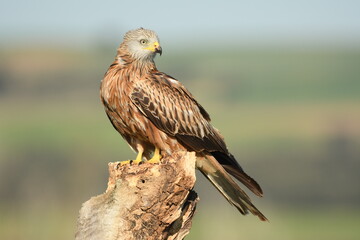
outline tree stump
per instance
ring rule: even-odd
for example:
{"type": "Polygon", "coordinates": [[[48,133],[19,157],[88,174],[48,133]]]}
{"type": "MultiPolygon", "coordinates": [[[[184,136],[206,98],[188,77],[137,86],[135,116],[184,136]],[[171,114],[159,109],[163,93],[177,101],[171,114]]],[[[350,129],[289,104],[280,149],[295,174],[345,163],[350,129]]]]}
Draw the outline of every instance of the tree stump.
{"type": "Polygon", "coordinates": [[[179,152],[167,157],[163,158],[160,164],[143,163],[138,165],[132,164],[121,165],[120,162],[109,163],[109,177],[108,186],[106,192],[100,195],[93,197],[84,203],[79,213],[77,231],[75,238],[77,240],[113,240],[144,239],[148,240],[159,239],[179,240],[184,238],[189,233],[191,226],[193,217],[197,203],[199,199],[196,193],[192,190],[196,181],[195,172],[195,153],[191,152],[179,152]]]}

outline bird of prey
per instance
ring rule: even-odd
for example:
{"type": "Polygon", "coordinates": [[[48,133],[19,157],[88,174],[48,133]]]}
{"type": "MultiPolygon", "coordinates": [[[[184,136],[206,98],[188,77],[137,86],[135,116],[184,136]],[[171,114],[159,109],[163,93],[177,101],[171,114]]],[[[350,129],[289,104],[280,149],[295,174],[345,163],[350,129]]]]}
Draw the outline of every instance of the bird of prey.
{"type": "Polygon", "coordinates": [[[211,125],[209,115],[182,83],[170,76],[157,70],[154,61],[156,54],[163,54],[159,39],[155,31],[139,28],[126,33],[122,42],[119,47],[114,61],[107,71],[101,83],[100,91],[101,99],[108,117],[114,127],[138,154],[136,158],[132,163],[140,163],[144,158],[149,162],[158,163],[162,157],[177,151],[195,151],[197,157],[196,166],[220,192],[223,196],[243,214],[250,212],[263,220],[267,220],[265,216],[254,206],[248,196],[233,179],[230,175],[237,179],[258,196],[262,196],[262,190],[256,181],[246,174],[234,157],[228,150],[223,138],[219,131],[211,125]]]}

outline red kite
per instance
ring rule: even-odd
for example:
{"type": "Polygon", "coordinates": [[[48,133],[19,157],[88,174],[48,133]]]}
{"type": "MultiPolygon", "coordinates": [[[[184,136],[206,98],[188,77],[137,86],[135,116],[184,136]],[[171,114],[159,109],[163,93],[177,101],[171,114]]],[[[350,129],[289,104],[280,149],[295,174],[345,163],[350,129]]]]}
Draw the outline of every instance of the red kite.
{"type": "Polygon", "coordinates": [[[231,204],[235,206],[243,215],[250,212],[257,216],[262,220],[268,220],[252,203],[248,196],[230,176],[231,175],[237,179],[258,196],[262,196],[262,190],[256,181],[246,174],[227,148],[223,138],[219,131],[210,124],[210,116],[206,111],[195,99],[192,95],[179,81],[168,75],[157,70],[154,61],[155,55],[162,52],[158,37],[155,32],[141,28],[126,33],[123,41],[118,49],[115,60],[109,68],[102,81],[100,90],[102,103],[104,104],[107,115],[115,128],[138,154],[133,163],[139,163],[144,158],[153,163],[159,162],[162,156],[169,155],[176,151],[195,151],[197,157],[196,166],[211,182],[231,204]]]}

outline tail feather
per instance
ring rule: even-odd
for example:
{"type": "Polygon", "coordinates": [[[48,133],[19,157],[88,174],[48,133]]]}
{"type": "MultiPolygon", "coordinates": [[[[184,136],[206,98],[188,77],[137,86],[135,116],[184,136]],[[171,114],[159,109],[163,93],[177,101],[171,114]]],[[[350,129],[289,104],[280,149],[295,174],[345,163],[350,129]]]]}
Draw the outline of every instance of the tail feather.
{"type": "Polygon", "coordinates": [[[255,194],[260,197],[264,195],[260,186],[255,180],[245,173],[239,164],[235,159],[233,155],[220,152],[216,151],[211,153],[227,172],[229,173],[243,184],[255,194]]]}
{"type": "Polygon", "coordinates": [[[231,204],[237,208],[243,215],[247,214],[249,211],[253,214],[259,217],[259,219],[263,221],[267,221],[267,218],[252,204],[250,199],[246,193],[242,190],[226,172],[219,162],[211,155],[207,155],[206,157],[200,158],[197,159],[197,167],[210,181],[227,200],[231,204]]]}
{"type": "Polygon", "coordinates": [[[243,184],[250,190],[255,194],[260,197],[264,196],[262,190],[257,182],[243,171],[241,172],[231,166],[227,165],[222,165],[223,168],[229,173],[233,176],[243,184]]]}

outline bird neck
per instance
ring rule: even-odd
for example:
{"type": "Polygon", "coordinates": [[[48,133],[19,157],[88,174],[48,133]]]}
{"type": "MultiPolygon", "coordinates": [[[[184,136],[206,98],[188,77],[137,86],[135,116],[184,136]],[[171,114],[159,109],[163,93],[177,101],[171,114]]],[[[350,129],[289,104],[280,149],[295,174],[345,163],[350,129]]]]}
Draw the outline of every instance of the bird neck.
{"type": "Polygon", "coordinates": [[[130,67],[134,70],[139,70],[141,74],[146,73],[148,73],[154,70],[156,70],[156,66],[153,58],[139,59],[133,58],[131,55],[127,54],[118,54],[116,57],[115,62],[121,67],[130,67]]]}

